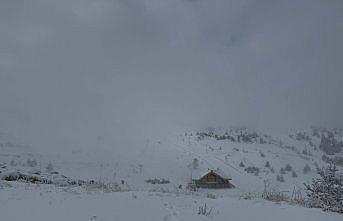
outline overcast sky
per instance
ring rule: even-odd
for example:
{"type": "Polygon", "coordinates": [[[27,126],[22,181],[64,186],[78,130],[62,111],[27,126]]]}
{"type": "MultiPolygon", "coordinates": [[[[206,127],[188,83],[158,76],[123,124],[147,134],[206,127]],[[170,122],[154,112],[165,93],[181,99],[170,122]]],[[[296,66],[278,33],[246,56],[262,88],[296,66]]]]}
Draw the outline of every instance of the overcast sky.
{"type": "Polygon", "coordinates": [[[39,146],[70,146],[95,145],[100,138],[114,144],[120,139],[128,141],[128,135],[146,137],[156,133],[164,133],[187,128],[245,126],[257,128],[281,128],[318,126],[343,127],[343,1],[338,0],[116,0],[0,0],[0,130],[22,137],[39,146]]]}

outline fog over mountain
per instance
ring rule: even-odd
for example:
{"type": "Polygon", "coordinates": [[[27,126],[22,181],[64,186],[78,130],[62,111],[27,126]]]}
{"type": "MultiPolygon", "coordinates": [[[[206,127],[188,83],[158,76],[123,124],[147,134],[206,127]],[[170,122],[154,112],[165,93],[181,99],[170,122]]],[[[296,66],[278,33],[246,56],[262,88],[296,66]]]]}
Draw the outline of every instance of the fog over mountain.
{"type": "Polygon", "coordinates": [[[314,126],[343,127],[343,105],[342,101],[343,87],[343,2],[339,0],[296,0],[286,1],[264,0],[33,0],[1,0],[0,6],[0,130],[18,137],[39,148],[55,149],[66,147],[91,148],[99,144],[99,140],[110,146],[118,144],[130,146],[134,144],[133,138],[142,139],[188,128],[244,126],[265,129],[275,128],[279,129],[314,126]]]}

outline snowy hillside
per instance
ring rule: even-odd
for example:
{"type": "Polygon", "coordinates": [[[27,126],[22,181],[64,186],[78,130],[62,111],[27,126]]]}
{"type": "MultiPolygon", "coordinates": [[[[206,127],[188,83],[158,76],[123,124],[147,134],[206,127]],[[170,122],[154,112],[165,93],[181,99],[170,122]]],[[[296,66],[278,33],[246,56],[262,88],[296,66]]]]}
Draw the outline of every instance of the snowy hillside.
{"type": "MultiPolygon", "coordinates": [[[[47,211],[62,220],[72,217],[76,220],[96,219],[101,220],[110,220],[110,216],[120,213],[121,220],[137,220],[138,216],[132,214],[123,208],[129,207],[142,213],[142,220],[163,220],[193,220],[198,220],[197,208],[206,204],[216,209],[210,214],[218,220],[225,220],[226,215],[234,213],[235,220],[247,220],[252,215],[242,214],[243,208],[247,206],[254,208],[261,218],[271,219],[275,215],[281,215],[286,211],[303,211],[305,217],[313,219],[313,214],[319,213],[318,220],[327,219],[338,220],[341,216],[324,214],[320,211],[310,212],[310,209],[290,207],[285,204],[275,204],[259,199],[244,201],[239,199],[248,193],[259,195],[267,184],[270,189],[290,195],[296,191],[305,196],[303,182],[309,183],[316,175],[316,168],[321,168],[329,161],[335,160],[339,163],[342,158],[343,141],[342,130],[331,130],[312,128],[305,131],[288,133],[284,135],[261,133],[244,129],[189,131],[185,133],[156,140],[149,139],[141,146],[134,149],[118,148],[114,151],[108,148],[100,148],[94,152],[75,150],[57,155],[43,155],[35,153],[31,148],[2,136],[0,145],[1,151],[0,159],[1,169],[1,213],[10,220],[19,220],[25,213],[12,213],[16,208],[24,209],[28,201],[32,200],[36,202],[30,209],[47,211]],[[232,178],[235,189],[219,190],[200,190],[194,193],[189,192],[186,188],[188,182],[209,170],[219,169],[232,178]],[[67,207],[71,207],[75,210],[86,211],[71,215],[72,212],[58,214],[67,207]],[[272,208],[276,210],[267,216],[259,214],[272,208]],[[146,201],[152,202],[143,207],[138,206],[146,201]],[[94,207],[94,202],[101,204],[100,208],[94,207]],[[108,205],[117,209],[112,211],[108,205]],[[230,206],[230,212],[224,208],[230,206]],[[108,195],[100,194],[102,191],[108,195]]],[[[37,210],[29,216],[39,220],[48,215],[37,210]]]]}

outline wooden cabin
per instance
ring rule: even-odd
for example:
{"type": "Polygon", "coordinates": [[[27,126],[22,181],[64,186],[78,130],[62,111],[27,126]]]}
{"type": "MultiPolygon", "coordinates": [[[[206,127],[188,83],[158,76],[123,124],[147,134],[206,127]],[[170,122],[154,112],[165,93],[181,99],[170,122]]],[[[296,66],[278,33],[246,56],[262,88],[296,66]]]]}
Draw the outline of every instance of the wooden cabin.
{"type": "Polygon", "coordinates": [[[230,178],[219,171],[220,170],[216,171],[210,170],[212,171],[209,171],[203,175],[198,178],[200,179],[192,179],[192,183],[189,185],[192,185],[197,188],[232,188],[236,187],[234,185],[230,183],[231,178],[230,178]]]}

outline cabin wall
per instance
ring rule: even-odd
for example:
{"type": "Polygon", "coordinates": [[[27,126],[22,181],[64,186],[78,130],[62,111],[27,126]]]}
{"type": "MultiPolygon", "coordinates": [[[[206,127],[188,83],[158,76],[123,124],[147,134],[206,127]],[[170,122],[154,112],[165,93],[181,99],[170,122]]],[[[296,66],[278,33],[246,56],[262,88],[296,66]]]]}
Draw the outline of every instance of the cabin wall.
{"type": "Polygon", "coordinates": [[[215,189],[224,188],[234,188],[234,184],[233,186],[230,182],[226,181],[228,182],[216,183],[217,182],[212,183],[208,182],[202,182],[199,180],[195,180],[195,184],[197,188],[211,188],[215,189]]]}

